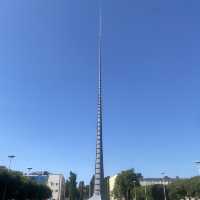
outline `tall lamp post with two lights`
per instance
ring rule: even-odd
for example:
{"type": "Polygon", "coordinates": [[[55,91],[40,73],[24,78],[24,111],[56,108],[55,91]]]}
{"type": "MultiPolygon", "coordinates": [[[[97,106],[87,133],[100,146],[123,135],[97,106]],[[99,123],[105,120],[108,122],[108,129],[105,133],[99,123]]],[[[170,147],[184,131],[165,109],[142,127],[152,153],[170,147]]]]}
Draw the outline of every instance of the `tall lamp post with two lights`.
{"type": "Polygon", "coordinates": [[[194,162],[198,171],[198,176],[200,176],[200,161],[196,161],[194,162]]]}
{"type": "MultiPolygon", "coordinates": [[[[12,160],[17,156],[13,155],[10,155],[8,156],[9,160],[8,173],[11,169],[12,160]]],[[[5,186],[5,188],[3,194],[2,200],[6,200],[6,196],[8,184],[6,181],[5,186]]]]}
{"type": "Polygon", "coordinates": [[[168,200],[166,198],[166,190],[164,182],[165,173],[163,171],[161,174],[163,177],[162,178],[163,192],[164,196],[164,200],[168,200]]]}

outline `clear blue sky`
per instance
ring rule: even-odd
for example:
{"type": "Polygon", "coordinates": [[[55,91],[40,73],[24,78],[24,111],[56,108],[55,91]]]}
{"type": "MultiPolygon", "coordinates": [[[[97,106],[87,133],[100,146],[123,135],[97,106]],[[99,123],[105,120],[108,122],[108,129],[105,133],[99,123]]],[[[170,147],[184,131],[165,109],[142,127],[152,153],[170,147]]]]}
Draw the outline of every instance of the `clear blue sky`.
{"type": "MultiPolygon", "coordinates": [[[[170,176],[191,176],[197,174],[192,162],[200,158],[200,25],[199,0],[170,0],[166,1],[154,0],[105,0],[103,4],[104,25],[103,38],[104,121],[105,175],[112,175],[123,169],[134,168],[147,177],[160,176],[160,172],[164,171],[170,176]]],[[[2,0],[0,4],[0,133],[0,164],[8,164],[7,155],[14,153],[17,157],[13,165],[15,169],[25,170],[28,166],[38,170],[49,170],[53,172],[61,172],[67,175],[71,169],[78,174],[80,179],[89,180],[94,171],[96,122],[97,47],[98,17],[97,0],[2,0]]]]}

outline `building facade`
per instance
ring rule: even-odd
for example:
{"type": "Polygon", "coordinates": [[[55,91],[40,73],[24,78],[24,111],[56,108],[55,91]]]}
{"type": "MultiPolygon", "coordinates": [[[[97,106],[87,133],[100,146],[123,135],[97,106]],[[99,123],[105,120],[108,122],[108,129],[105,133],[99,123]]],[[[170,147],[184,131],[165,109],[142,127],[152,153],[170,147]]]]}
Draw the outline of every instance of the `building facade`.
{"type": "Polygon", "coordinates": [[[45,172],[35,172],[28,175],[27,176],[32,180],[39,184],[44,184],[48,186],[51,189],[52,193],[52,197],[48,200],[65,200],[65,180],[63,175],[61,174],[53,174],[45,172]]]}
{"type": "Polygon", "coordinates": [[[65,198],[65,180],[63,175],[59,174],[51,174],[51,176],[50,174],[48,178],[48,182],[47,184],[52,191],[52,199],[50,200],[64,200],[65,198]]]}

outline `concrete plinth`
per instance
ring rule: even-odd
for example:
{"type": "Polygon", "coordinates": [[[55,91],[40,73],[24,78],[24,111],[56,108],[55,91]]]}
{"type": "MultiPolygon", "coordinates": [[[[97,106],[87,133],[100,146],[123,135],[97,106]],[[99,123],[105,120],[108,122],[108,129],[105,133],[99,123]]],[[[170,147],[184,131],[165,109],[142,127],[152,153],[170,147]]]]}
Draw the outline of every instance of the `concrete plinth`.
{"type": "Polygon", "coordinates": [[[98,195],[95,194],[90,198],[87,200],[102,200],[101,195],[98,195]]]}

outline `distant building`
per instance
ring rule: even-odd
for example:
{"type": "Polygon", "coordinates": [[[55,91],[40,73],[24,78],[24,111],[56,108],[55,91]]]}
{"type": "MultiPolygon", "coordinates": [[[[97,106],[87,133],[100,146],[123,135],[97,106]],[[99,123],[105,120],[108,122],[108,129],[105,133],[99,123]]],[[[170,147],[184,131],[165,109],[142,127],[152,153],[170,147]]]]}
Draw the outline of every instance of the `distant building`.
{"type": "Polygon", "coordinates": [[[140,180],[141,187],[142,186],[148,186],[152,185],[161,184],[167,185],[173,182],[179,178],[175,178],[165,177],[163,178],[144,178],[140,180]]]}
{"type": "Polygon", "coordinates": [[[7,167],[5,166],[0,165],[0,170],[7,170],[7,167]]]}
{"type": "Polygon", "coordinates": [[[27,175],[30,179],[38,183],[39,184],[44,184],[48,186],[51,189],[52,193],[52,198],[48,200],[65,200],[65,180],[63,175],[61,174],[53,174],[46,172],[34,172],[28,175],[27,175]]]}
{"type": "Polygon", "coordinates": [[[65,198],[65,180],[63,175],[55,174],[50,174],[48,180],[48,186],[51,188],[52,192],[52,200],[64,200],[65,198]]]}

